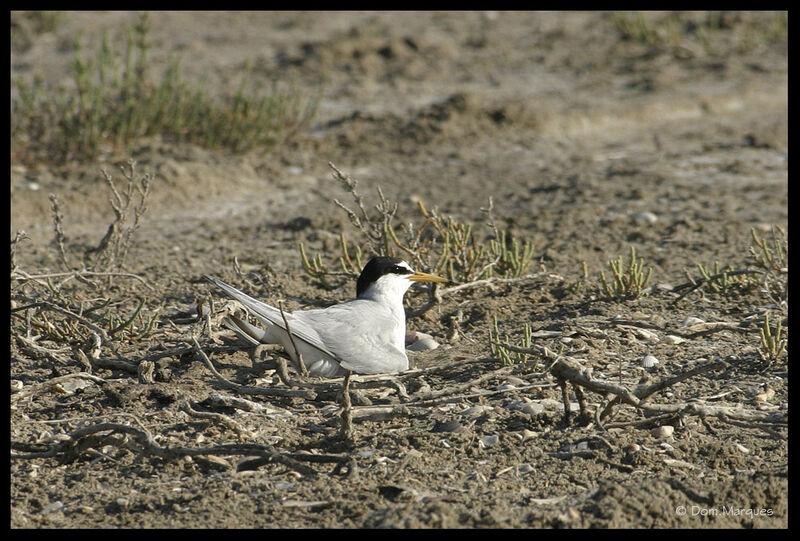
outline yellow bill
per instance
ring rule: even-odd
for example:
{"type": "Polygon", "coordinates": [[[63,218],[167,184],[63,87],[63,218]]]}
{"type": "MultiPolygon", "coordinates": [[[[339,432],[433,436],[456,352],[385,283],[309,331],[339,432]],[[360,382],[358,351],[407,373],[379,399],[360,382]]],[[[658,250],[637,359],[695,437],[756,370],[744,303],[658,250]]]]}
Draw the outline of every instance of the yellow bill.
{"type": "Polygon", "coordinates": [[[422,272],[416,272],[408,277],[409,280],[419,282],[448,282],[448,280],[444,278],[435,275],[422,272]]]}

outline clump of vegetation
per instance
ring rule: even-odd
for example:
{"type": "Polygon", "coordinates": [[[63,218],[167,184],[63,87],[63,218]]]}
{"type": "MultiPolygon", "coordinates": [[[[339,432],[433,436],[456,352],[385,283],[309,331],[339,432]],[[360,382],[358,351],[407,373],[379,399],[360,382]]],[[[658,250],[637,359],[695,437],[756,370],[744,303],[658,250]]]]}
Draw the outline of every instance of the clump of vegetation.
{"type": "Polygon", "coordinates": [[[121,167],[121,172],[126,182],[124,188],[120,193],[112,177],[106,170],[101,171],[112,194],[109,201],[115,215],[115,219],[109,226],[105,235],[97,247],[89,252],[96,254],[95,267],[100,269],[107,270],[122,268],[136,232],[140,225],[142,216],[147,212],[147,201],[149,194],[151,177],[149,173],[138,175],[135,169],[135,163],[132,159],[128,164],[128,169],[121,167]]]}
{"type": "Polygon", "coordinates": [[[582,294],[586,290],[589,283],[589,275],[588,266],[586,261],[581,261],[581,272],[579,277],[573,282],[571,282],[566,286],[567,290],[574,294],[582,294]]]}
{"type": "Polygon", "coordinates": [[[621,298],[635,299],[640,297],[644,292],[652,273],[652,267],[648,267],[645,271],[644,260],[640,258],[637,261],[635,247],[631,246],[630,251],[630,259],[626,268],[622,256],[608,262],[611,271],[612,279],[611,283],[607,282],[605,272],[601,270],[601,285],[603,290],[607,296],[615,298],[623,297],[621,298]]]}
{"type": "Polygon", "coordinates": [[[118,281],[133,281],[153,292],[152,288],[144,278],[124,270],[125,257],[135,241],[135,234],[146,211],[151,176],[136,172],[134,161],[121,169],[125,184],[116,182],[108,172],[102,171],[110,193],[109,202],[116,216],[97,246],[81,254],[67,242],[63,209],[56,194],[50,195],[55,245],[63,271],[55,272],[29,273],[16,261],[21,242],[28,237],[19,231],[11,243],[11,291],[12,335],[20,347],[35,356],[46,356],[60,363],[72,353],[73,346],[76,354],[85,356],[84,364],[95,361],[101,344],[114,350],[122,343],[147,337],[156,330],[160,308],[148,309],[148,305],[164,303],[161,298],[151,299],[137,287],[117,288],[118,281]],[[55,349],[42,345],[48,341],[63,345],[55,349]]]}
{"type": "Polygon", "coordinates": [[[12,11],[10,15],[11,39],[11,47],[12,53],[26,50],[31,47],[33,38],[41,34],[55,31],[61,24],[63,20],[63,12],[53,11],[39,11],[32,10],[28,11],[12,11]]]}
{"type": "Polygon", "coordinates": [[[781,319],[779,318],[774,330],[770,324],[769,311],[765,315],[763,326],[760,329],[761,346],[760,356],[766,363],[771,364],[778,360],[786,352],[787,341],[785,329],[783,329],[781,319]]]}
{"type": "Polygon", "coordinates": [[[191,86],[182,79],[179,60],[172,61],[159,83],[149,76],[149,17],[145,13],[127,30],[124,47],[115,47],[105,35],[96,58],[87,58],[80,38],[76,39],[72,72],[74,87],[49,88],[38,76],[30,83],[19,77],[14,78],[12,92],[12,158],[23,163],[46,158],[61,162],[73,159],[92,158],[103,152],[122,152],[141,136],[160,136],[168,140],[187,142],[211,148],[223,148],[238,152],[259,148],[267,150],[308,126],[316,112],[321,95],[306,96],[294,82],[287,88],[274,87],[269,93],[254,95],[247,92],[250,67],[248,63],[235,94],[218,99],[212,98],[201,86],[191,86]]]}
{"type": "Polygon", "coordinates": [[[624,39],[647,44],[653,46],[659,46],[678,43],[682,35],[682,29],[677,17],[673,15],[657,21],[641,12],[614,13],[614,24],[624,39]]]}
{"type": "Polygon", "coordinates": [[[763,278],[762,289],[775,303],[779,304],[788,301],[788,239],[786,231],[779,226],[775,225],[771,228],[769,239],[759,235],[755,229],[751,229],[752,242],[749,251],[753,266],[762,271],[763,278]]]}
{"type": "Polygon", "coordinates": [[[755,228],[751,229],[752,243],[749,249],[750,254],[756,266],[768,271],[785,272],[788,270],[788,239],[784,230],[780,226],[774,225],[771,229],[771,239],[762,238],[757,232],[755,228]]]}
{"type": "Polygon", "coordinates": [[[729,264],[722,268],[718,261],[714,261],[713,267],[698,264],[697,267],[705,284],[710,291],[727,296],[736,288],[746,291],[751,289],[755,286],[756,282],[753,277],[753,273],[740,270],[734,270],[729,264]]]}
{"type": "MultiPolygon", "coordinates": [[[[528,360],[529,353],[511,351],[499,343],[502,342],[509,344],[511,343],[510,337],[506,334],[505,339],[501,341],[501,337],[496,316],[493,316],[493,324],[489,331],[490,350],[493,357],[497,357],[502,361],[503,365],[509,365],[523,363],[528,360]]],[[[532,340],[532,331],[530,325],[526,323],[524,326],[522,341],[518,346],[522,349],[527,349],[531,348],[532,340]]]]}
{"type": "Polygon", "coordinates": [[[325,264],[321,255],[309,257],[302,242],[299,247],[304,270],[326,288],[339,287],[346,281],[358,276],[363,265],[363,254],[367,252],[377,255],[405,257],[412,265],[444,276],[454,283],[465,283],[494,278],[512,279],[521,277],[529,267],[533,254],[533,246],[527,241],[521,241],[498,229],[493,216],[491,198],[487,208],[482,209],[487,216],[488,234],[482,237],[476,234],[474,225],[460,222],[450,216],[443,216],[434,209],[427,209],[421,201],[417,206],[420,219],[419,223],[396,224],[397,204],[389,202],[378,188],[379,203],[375,207],[376,213],[368,212],[357,189],[357,182],[330,163],[336,177],[353,197],[355,210],[336,200],[336,204],[346,212],[352,224],[360,234],[360,242],[353,243],[351,247],[344,234],[340,234],[341,255],[337,258],[340,270],[332,270],[325,264]]]}
{"type": "Polygon", "coordinates": [[[645,44],[655,49],[672,49],[677,56],[693,56],[700,53],[711,53],[725,40],[724,50],[732,50],[742,54],[751,51],[759,46],[788,43],[788,12],[731,12],[709,11],[707,12],[672,12],[668,13],[644,12],[618,12],[613,15],[614,24],[623,39],[645,44]],[[731,28],[736,28],[737,32],[730,32],[731,28]],[[729,42],[732,35],[735,42],[729,42]]]}

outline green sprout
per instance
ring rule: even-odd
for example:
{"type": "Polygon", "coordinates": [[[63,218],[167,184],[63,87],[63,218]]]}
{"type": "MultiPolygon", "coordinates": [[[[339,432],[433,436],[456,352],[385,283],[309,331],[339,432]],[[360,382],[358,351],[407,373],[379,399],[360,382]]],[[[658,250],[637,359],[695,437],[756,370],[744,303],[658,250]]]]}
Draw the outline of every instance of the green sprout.
{"type": "Polygon", "coordinates": [[[357,189],[357,182],[331,164],[335,176],[352,196],[356,206],[355,211],[338,201],[334,202],[345,211],[351,223],[360,235],[362,244],[348,242],[344,234],[340,234],[340,271],[329,270],[319,254],[309,258],[304,245],[300,243],[300,254],[304,270],[325,287],[331,289],[339,287],[347,280],[359,276],[364,253],[387,256],[404,257],[413,265],[447,277],[452,283],[466,283],[495,277],[506,278],[520,278],[529,268],[533,255],[533,244],[510,236],[508,232],[498,230],[492,212],[492,200],[484,211],[487,215],[491,234],[482,241],[474,225],[458,221],[454,217],[441,215],[436,209],[428,209],[420,200],[417,204],[418,221],[401,224],[396,223],[397,204],[390,203],[378,188],[380,203],[375,206],[376,214],[368,212],[357,189]]]}
{"type": "Polygon", "coordinates": [[[760,355],[765,362],[771,364],[779,359],[786,350],[787,342],[786,333],[782,326],[782,322],[779,318],[774,329],[770,326],[768,311],[765,315],[764,323],[760,330],[761,346],[760,355]]]}
{"type": "MultiPolygon", "coordinates": [[[[500,333],[496,316],[493,316],[493,324],[489,331],[490,350],[492,355],[499,358],[504,365],[520,364],[527,361],[529,354],[520,352],[513,352],[498,344],[500,341],[500,333]]],[[[524,326],[522,343],[520,345],[521,348],[530,348],[532,343],[532,331],[530,325],[526,323],[524,326]]],[[[510,339],[506,333],[504,343],[510,344],[510,339]]]]}
{"type": "Polygon", "coordinates": [[[768,271],[782,271],[788,267],[788,240],[785,232],[780,226],[774,225],[771,230],[771,239],[766,239],[759,236],[755,228],[751,229],[752,244],[749,249],[751,255],[755,263],[755,265],[768,271]]]}
{"type": "Polygon", "coordinates": [[[631,246],[630,251],[630,260],[625,270],[625,268],[622,256],[608,262],[613,277],[613,281],[610,285],[606,279],[605,273],[601,269],[601,283],[603,290],[607,296],[615,298],[620,297],[635,299],[640,297],[643,293],[652,273],[652,267],[648,267],[646,271],[644,269],[644,263],[643,259],[637,260],[636,256],[635,247],[631,246]]]}

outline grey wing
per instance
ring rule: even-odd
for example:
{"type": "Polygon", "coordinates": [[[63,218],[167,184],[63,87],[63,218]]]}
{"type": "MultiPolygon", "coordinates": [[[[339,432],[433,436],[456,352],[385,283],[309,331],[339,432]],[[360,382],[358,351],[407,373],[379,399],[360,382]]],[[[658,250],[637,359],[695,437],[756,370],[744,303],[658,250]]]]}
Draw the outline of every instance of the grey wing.
{"type": "MultiPolygon", "coordinates": [[[[224,282],[210,275],[203,276],[210,282],[221,289],[231,297],[239,302],[256,318],[266,325],[274,325],[286,331],[286,327],[280,310],[257,300],[224,282]]],[[[314,328],[307,323],[304,317],[297,317],[313,311],[294,314],[284,313],[288,322],[293,336],[305,342],[329,356],[334,357],[337,356],[327,348],[323,340],[314,328]]]]}
{"type": "MultiPolygon", "coordinates": [[[[332,352],[343,368],[362,374],[391,373],[408,370],[408,359],[404,350],[397,346],[397,332],[396,323],[383,312],[381,307],[372,301],[356,300],[324,309],[297,313],[309,324],[314,325],[327,348],[332,352]]],[[[401,343],[405,334],[405,328],[399,330],[401,343]]]]}

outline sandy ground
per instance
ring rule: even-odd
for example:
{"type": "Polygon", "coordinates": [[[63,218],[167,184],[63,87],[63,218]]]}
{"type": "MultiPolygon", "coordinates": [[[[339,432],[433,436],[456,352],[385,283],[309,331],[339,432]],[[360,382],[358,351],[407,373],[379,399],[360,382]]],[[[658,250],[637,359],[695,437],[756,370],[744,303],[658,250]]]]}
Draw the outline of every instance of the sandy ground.
{"type": "MultiPolygon", "coordinates": [[[[162,13],[151,15],[151,62],[156,72],[180,54],[185,76],[220,94],[232,92],[246,61],[253,61],[255,84],[297,76],[301,90],[326,89],[313,128],[272,152],[238,155],[156,140],[141,141],[124,156],[106,156],[93,163],[11,164],[11,231],[26,230],[14,262],[29,275],[61,272],[47,194],[58,195],[70,255],[98,245],[113,217],[100,171],[135,158],[138,170],[153,173],[149,204],[123,269],[143,279],[119,277],[101,290],[75,279],[61,287],[74,299],[110,298],[122,321],[144,298],[143,317],[158,313],[156,331],[146,338],[117,340],[117,356],[104,343],[101,357],[126,361],[133,370],[84,364],[73,344],[41,329],[34,347],[24,317],[11,317],[11,442],[20,456],[50,449],[69,432],[98,423],[121,423],[147,432],[162,449],[258,444],[299,460],[249,465],[240,453],[157,457],[131,435],[111,433],[71,457],[11,459],[11,527],[16,528],[168,527],[311,528],[788,527],[788,440],[786,427],[690,413],[650,419],[631,406],[618,406],[608,426],[564,419],[561,390],[543,368],[505,368],[490,352],[489,329],[495,316],[502,334],[520,344],[525,323],[531,326],[536,343],[578,359],[597,379],[632,389],[717,360],[723,367],[685,380],[650,397],[651,403],[736,408],[758,415],[788,416],[787,356],[770,365],[761,361],[758,329],[766,312],[788,325],[786,304],[759,285],[718,294],[705,286],[679,300],[675,287],[698,275],[697,264],[748,268],[752,227],[768,237],[771,225],[788,226],[788,46],[763,30],[772,14],[728,14],[701,35],[705,14],[688,14],[678,42],[650,44],[622,37],[611,13],[162,13]],[[340,231],[355,239],[355,231],[333,200],[349,196],[332,177],[329,160],[354,177],[370,206],[377,202],[376,188],[398,204],[398,223],[417,220],[417,200],[465,222],[483,225],[489,196],[500,228],[535,247],[530,279],[456,292],[407,327],[433,335],[440,348],[412,355],[412,364],[429,370],[398,385],[358,391],[354,404],[399,405],[430,391],[451,398],[384,419],[355,421],[352,443],[337,440],[340,420],[337,391],[293,398],[250,395],[224,386],[192,352],[158,357],[153,378],[137,376],[135,365],[161,348],[182,345],[197,328],[196,301],[212,294],[201,275],[212,273],[271,303],[283,299],[290,310],[348,299],[355,283],[328,291],[301,270],[298,242],[334,265],[340,231]],[[638,299],[608,299],[598,287],[601,269],[632,246],[653,270],[650,293],[638,299]],[[66,388],[46,383],[90,368],[98,380],[66,388]],[[258,405],[249,411],[213,400],[214,395],[244,397],[258,405]],[[301,454],[346,458],[346,464],[305,461],[301,454]],[[642,368],[645,354],[660,360],[654,368],[642,368]],[[659,426],[672,426],[672,434],[656,437],[659,426]],[[685,327],[690,316],[707,326],[685,327]]],[[[115,36],[136,19],[132,12],[66,13],[54,31],[32,35],[11,57],[14,74],[41,74],[54,85],[69,80],[70,42],[79,33],[96,45],[103,30],[115,36]]],[[[225,379],[250,386],[281,388],[268,363],[245,350],[212,353],[211,360],[225,379]]],[[[36,284],[12,277],[12,307],[31,303],[36,284]]],[[[607,403],[607,396],[586,391],[590,412],[607,403]]]]}

